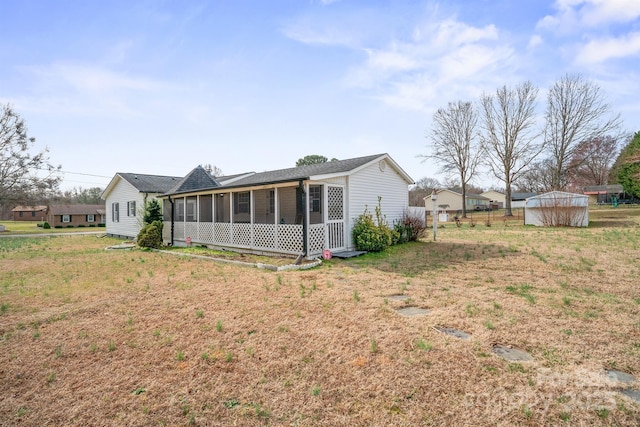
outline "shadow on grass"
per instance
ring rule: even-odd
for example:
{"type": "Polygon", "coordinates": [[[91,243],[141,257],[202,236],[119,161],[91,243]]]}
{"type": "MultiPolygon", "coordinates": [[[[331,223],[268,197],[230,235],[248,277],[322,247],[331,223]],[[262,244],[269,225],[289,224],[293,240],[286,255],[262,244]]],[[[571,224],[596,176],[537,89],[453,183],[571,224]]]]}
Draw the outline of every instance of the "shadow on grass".
{"type": "Polygon", "coordinates": [[[330,265],[358,268],[368,268],[410,276],[416,276],[432,270],[442,269],[452,265],[460,265],[467,262],[487,260],[520,254],[516,250],[493,244],[434,242],[417,241],[391,247],[383,252],[366,254],[358,257],[341,260],[335,258],[329,261],[330,265]]]}

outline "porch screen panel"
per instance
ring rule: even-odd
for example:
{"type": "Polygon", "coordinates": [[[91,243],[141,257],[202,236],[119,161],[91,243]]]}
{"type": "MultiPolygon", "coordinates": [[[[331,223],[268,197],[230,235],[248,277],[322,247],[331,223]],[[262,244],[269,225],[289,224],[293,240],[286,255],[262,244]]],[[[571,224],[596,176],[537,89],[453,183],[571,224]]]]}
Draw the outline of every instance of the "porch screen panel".
{"type": "Polygon", "coordinates": [[[271,189],[266,190],[257,190],[253,192],[254,208],[254,223],[259,224],[276,224],[275,213],[275,190],[271,189]]]}
{"type": "Polygon", "coordinates": [[[234,208],[233,213],[233,223],[250,223],[250,211],[251,207],[250,198],[250,192],[241,192],[233,193],[233,204],[234,208]]]}
{"type": "Polygon", "coordinates": [[[323,223],[323,197],[322,199],[323,185],[309,185],[308,204],[309,216],[310,220],[310,224],[318,224],[323,223]]]}
{"type": "Polygon", "coordinates": [[[185,219],[185,199],[183,198],[179,198],[181,199],[176,199],[174,203],[175,213],[175,220],[179,222],[183,222],[185,219]]]}
{"type": "Polygon", "coordinates": [[[215,194],[215,223],[230,223],[231,220],[229,204],[230,197],[230,193],[225,193],[221,194],[215,194]]]}
{"type": "Polygon", "coordinates": [[[281,224],[296,224],[296,187],[278,188],[278,200],[279,222],[281,224]]]}
{"type": "Polygon", "coordinates": [[[197,197],[193,196],[191,197],[187,197],[186,200],[186,221],[189,222],[196,222],[197,220],[197,197]]]}
{"type": "Polygon", "coordinates": [[[199,215],[199,222],[213,222],[212,199],[212,195],[204,195],[200,196],[199,215]]]}
{"type": "Polygon", "coordinates": [[[168,199],[166,199],[162,201],[162,208],[163,220],[166,221],[170,221],[171,219],[171,204],[168,199]]]}

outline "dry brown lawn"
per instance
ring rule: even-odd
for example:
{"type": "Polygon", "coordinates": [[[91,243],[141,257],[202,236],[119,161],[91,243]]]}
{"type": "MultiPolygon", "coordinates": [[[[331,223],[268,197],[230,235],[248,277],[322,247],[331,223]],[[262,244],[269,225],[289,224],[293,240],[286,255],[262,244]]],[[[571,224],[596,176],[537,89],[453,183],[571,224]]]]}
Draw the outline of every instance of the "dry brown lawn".
{"type": "MultiPolygon", "coordinates": [[[[597,210],[588,229],[539,229],[498,221],[438,229],[438,242],[424,241],[345,261],[334,259],[313,270],[276,272],[146,251],[104,251],[105,247],[119,241],[87,236],[0,239],[0,425],[125,425],[407,426],[412,425],[640,425],[640,406],[620,392],[624,385],[607,379],[606,369],[617,369],[640,377],[640,209],[597,210]],[[517,347],[532,354],[534,362],[510,363],[491,353],[494,344],[517,347]],[[395,310],[404,306],[427,308],[428,315],[403,318],[395,310]],[[437,326],[454,327],[472,335],[465,341],[436,331],[437,326]],[[401,302],[388,298],[402,293],[411,299],[401,302]]],[[[640,390],[639,382],[628,386],[640,390]]]]}

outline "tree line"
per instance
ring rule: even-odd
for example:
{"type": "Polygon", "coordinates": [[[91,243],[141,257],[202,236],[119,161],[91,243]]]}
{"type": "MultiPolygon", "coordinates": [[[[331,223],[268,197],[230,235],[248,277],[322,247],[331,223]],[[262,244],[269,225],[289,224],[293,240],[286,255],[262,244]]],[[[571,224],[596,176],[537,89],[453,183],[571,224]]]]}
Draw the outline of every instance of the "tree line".
{"type": "MultiPolygon", "coordinates": [[[[439,171],[450,179],[454,176],[464,200],[469,186],[482,172],[487,171],[504,185],[506,215],[511,215],[511,195],[513,187],[528,191],[542,192],[556,190],[580,192],[585,185],[602,185],[612,182],[609,171],[618,151],[620,143],[628,137],[623,130],[620,115],[613,112],[599,86],[581,75],[566,74],[557,80],[547,92],[543,117],[537,115],[538,89],[529,80],[512,86],[501,86],[493,93],[483,93],[478,100],[449,102],[447,106],[438,109],[433,115],[433,122],[428,135],[427,153],[418,157],[435,160],[439,167],[439,171]]],[[[464,202],[462,215],[467,216],[464,202]]]]}

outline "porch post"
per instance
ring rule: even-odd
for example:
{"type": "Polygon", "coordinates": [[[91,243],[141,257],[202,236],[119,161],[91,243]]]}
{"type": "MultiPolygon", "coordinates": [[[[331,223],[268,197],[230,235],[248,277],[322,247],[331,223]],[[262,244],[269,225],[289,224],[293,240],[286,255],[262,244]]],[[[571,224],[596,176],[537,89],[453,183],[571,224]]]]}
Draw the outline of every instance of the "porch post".
{"type": "Polygon", "coordinates": [[[303,256],[307,257],[308,251],[308,232],[307,228],[308,220],[308,215],[309,213],[307,207],[308,203],[307,202],[307,191],[305,191],[306,186],[303,182],[303,180],[299,180],[299,186],[301,193],[301,198],[303,214],[302,216],[303,236],[303,256]]]}

